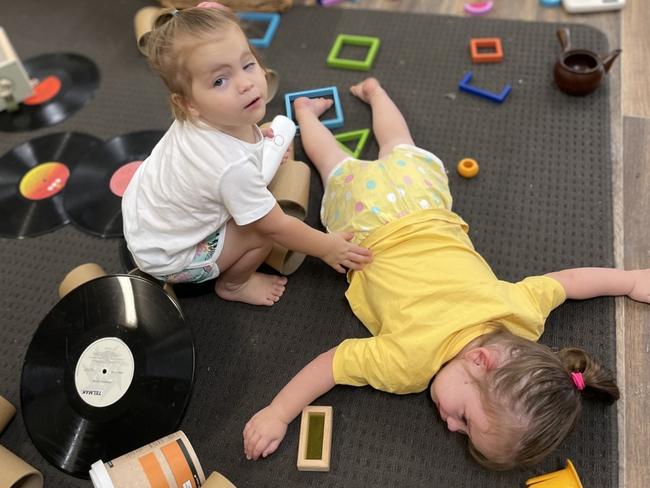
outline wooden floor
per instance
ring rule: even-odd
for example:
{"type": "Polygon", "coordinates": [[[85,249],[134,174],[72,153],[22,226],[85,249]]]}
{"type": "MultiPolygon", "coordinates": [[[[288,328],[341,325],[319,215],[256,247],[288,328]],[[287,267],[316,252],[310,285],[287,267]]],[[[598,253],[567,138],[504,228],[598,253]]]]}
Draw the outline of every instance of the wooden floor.
{"type": "MultiPolygon", "coordinates": [[[[627,269],[650,267],[650,121],[650,90],[647,82],[650,78],[650,6],[646,0],[628,0],[623,11],[577,15],[570,15],[561,8],[544,8],[535,0],[497,0],[493,9],[486,17],[494,18],[589,24],[607,34],[611,49],[622,47],[623,53],[610,71],[612,131],[615,249],[616,266],[627,269]]],[[[650,457],[647,447],[650,443],[650,424],[646,408],[650,407],[650,306],[621,298],[617,300],[617,375],[624,396],[619,404],[619,482],[621,488],[637,488],[650,486],[650,457]]],[[[344,2],[332,8],[355,8],[443,14],[464,16],[462,0],[359,0],[344,2]]],[[[316,0],[293,0],[297,5],[314,5],[316,0]]]]}

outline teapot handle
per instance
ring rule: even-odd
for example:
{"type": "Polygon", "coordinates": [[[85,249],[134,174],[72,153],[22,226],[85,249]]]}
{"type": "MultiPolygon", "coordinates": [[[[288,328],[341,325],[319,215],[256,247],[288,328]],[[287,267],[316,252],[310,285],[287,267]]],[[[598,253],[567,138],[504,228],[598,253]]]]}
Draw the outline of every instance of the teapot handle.
{"type": "Polygon", "coordinates": [[[563,49],[563,52],[568,52],[571,48],[571,39],[570,32],[568,28],[559,28],[557,31],[557,36],[563,49]]]}

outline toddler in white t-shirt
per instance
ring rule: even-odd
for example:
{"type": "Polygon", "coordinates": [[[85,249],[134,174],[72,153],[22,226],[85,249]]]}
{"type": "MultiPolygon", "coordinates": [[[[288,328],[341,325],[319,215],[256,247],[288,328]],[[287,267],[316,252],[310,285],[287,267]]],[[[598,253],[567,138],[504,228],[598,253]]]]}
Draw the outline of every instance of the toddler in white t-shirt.
{"type": "Polygon", "coordinates": [[[265,71],[232,12],[214,2],[204,2],[193,8],[174,10],[160,16],[145,43],[151,67],[161,76],[169,91],[175,121],[134,175],[123,197],[124,235],[133,258],[140,269],[166,282],[199,282],[217,277],[215,292],[223,299],[261,305],[273,305],[285,290],[286,277],[258,273],[256,269],[266,258],[275,242],[286,248],[320,258],[342,274],[347,269],[360,270],[371,258],[370,251],[351,242],[353,234],[346,232],[324,233],[283,212],[267,188],[268,183],[263,174],[264,136],[273,136],[272,131],[262,132],[257,125],[265,115],[267,90],[265,71]]]}

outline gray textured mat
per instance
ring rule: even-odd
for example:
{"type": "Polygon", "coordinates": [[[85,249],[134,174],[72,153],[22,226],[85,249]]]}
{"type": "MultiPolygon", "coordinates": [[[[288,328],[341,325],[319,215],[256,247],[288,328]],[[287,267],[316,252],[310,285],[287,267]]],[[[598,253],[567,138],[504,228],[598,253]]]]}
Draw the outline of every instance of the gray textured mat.
{"type": "MultiPolygon", "coordinates": [[[[581,265],[612,265],[611,167],[607,84],[587,98],[571,98],[554,89],[550,70],[560,48],[555,36],[556,25],[480,19],[314,8],[294,8],[284,15],[271,48],[261,51],[269,66],[281,72],[280,93],[337,85],[347,120],[344,131],[370,127],[369,109],[347,94],[347,87],[365,75],[361,72],[328,69],[323,63],[338,33],[378,36],[383,42],[371,74],[379,77],[402,109],[418,143],[441,157],[449,169],[456,210],[470,223],[472,239],[500,277],[514,281],[528,274],[581,265]],[[504,45],[505,63],[488,65],[470,64],[468,38],[500,36],[504,45]],[[473,70],[475,85],[494,91],[511,82],[514,90],[502,106],[457,91],[458,83],[467,70],[473,70]],[[471,155],[481,163],[479,178],[465,182],[453,171],[457,160],[471,155]]],[[[567,457],[573,458],[585,486],[617,486],[616,409],[588,403],[577,428],[560,450],[535,469],[505,473],[488,473],[469,459],[462,436],[450,433],[437,417],[426,395],[393,396],[366,388],[338,387],[314,403],[334,406],[332,469],[330,473],[301,473],[295,467],[299,425],[294,421],[277,453],[265,461],[250,463],[242,455],[241,431],[247,419],[267,402],[308,360],[347,337],[368,334],[349,311],[343,296],[345,280],[323,264],[310,258],[291,279],[285,297],[272,310],[222,302],[210,294],[181,300],[195,338],[197,357],[196,383],[182,426],[195,447],[205,471],[219,470],[240,487],[308,486],[313,487],[429,487],[521,487],[527,477],[560,468],[567,457]]],[[[60,131],[80,131],[104,138],[138,130],[166,128],[171,120],[160,82],[149,72],[133,41],[132,15],[148,1],[84,2],[65,0],[45,9],[35,0],[5,4],[0,21],[23,59],[47,52],[78,52],[96,61],[102,76],[96,97],[76,115],[56,126],[28,133],[0,133],[0,154],[31,138],[60,131]]],[[[34,239],[1,240],[0,394],[19,405],[21,364],[32,333],[56,300],[56,287],[67,271],[81,262],[98,261],[110,272],[120,272],[119,240],[93,238],[70,226],[34,239]]],[[[614,303],[610,298],[567,303],[551,315],[543,341],[552,345],[578,345],[592,351],[612,369],[615,364],[614,303]]],[[[0,438],[0,442],[44,472],[47,487],[88,486],[89,482],[69,477],[48,464],[32,446],[19,414],[0,438]]],[[[587,27],[571,26],[574,45],[605,52],[608,43],[602,33],[587,27]]],[[[313,173],[309,222],[316,226],[321,185],[313,173]]],[[[270,105],[269,116],[284,111],[279,97],[270,105]]],[[[378,149],[371,141],[363,155],[372,158],[378,149]]]]}

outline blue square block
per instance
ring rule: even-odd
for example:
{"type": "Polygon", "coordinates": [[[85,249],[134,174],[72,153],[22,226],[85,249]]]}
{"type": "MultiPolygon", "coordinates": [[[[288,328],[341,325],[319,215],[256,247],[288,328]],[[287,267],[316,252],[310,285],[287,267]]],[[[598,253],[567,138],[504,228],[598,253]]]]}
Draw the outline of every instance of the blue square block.
{"type": "MultiPolygon", "coordinates": [[[[292,108],[292,101],[300,97],[316,98],[319,97],[331,97],[333,100],[333,107],[335,111],[335,117],[330,119],[322,120],[323,125],[331,129],[343,127],[344,123],[344,118],[339,96],[338,91],[336,86],[290,93],[285,94],[285,108],[287,117],[295,121],[292,108]]],[[[297,133],[299,133],[299,125],[297,128],[297,133]]]]}
{"type": "Polygon", "coordinates": [[[256,47],[263,48],[268,48],[278,28],[280,21],[280,15],[277,13],[255,12],[238,12],[237,14],[240,19],[255,22],[268,22],[267,30],[262,38],[257,38],[249,39],[250,44],[256,47]]]}

